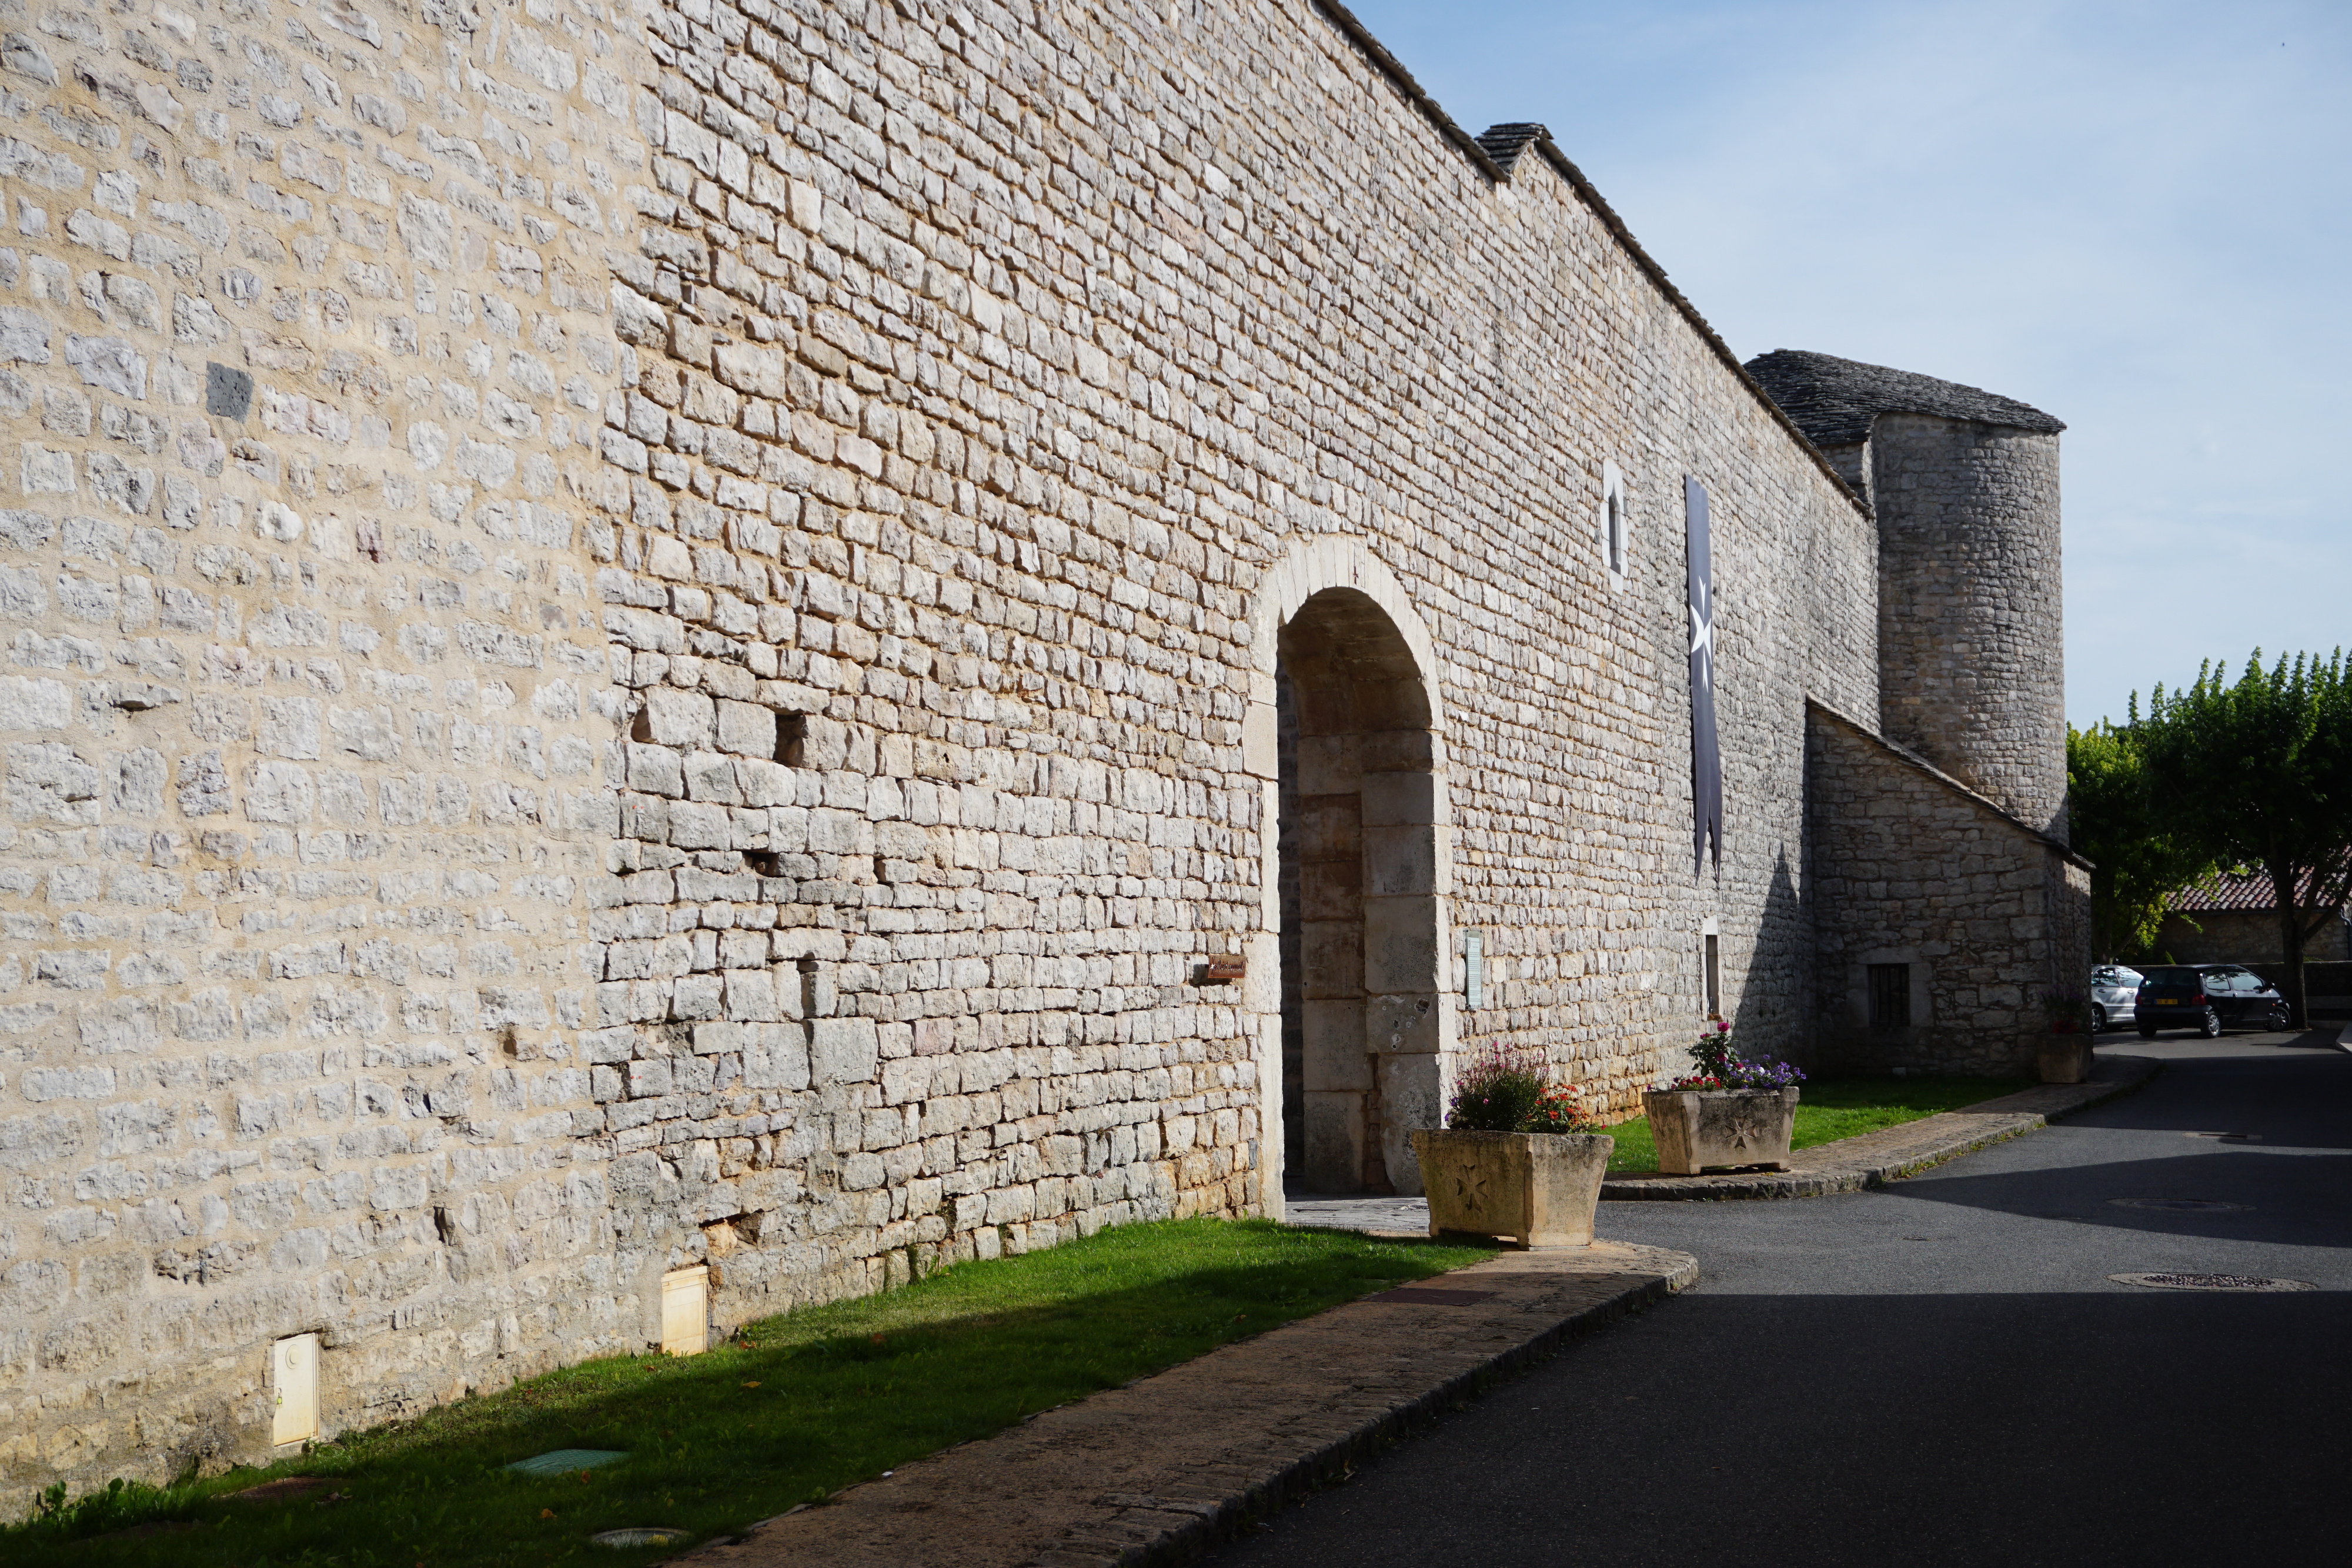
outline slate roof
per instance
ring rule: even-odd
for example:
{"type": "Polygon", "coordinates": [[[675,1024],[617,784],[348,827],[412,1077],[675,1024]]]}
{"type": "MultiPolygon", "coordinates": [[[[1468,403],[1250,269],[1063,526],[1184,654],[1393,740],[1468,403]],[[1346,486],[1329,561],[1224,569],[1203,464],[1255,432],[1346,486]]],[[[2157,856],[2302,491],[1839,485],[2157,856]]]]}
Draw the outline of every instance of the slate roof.
{"type": "Polygon", "coordinates": [[[1474,139],[1505,173],[1508,174],[1520,153],[1538,141],[1549,139],[1547,126],[1535,122],[1505,122],[1491,126],[1474,139]]]}
{"type": "Polygon", "coordinates": [[[1876,415],[1891,413],[1927,414],[2053,434],[2066,428],[2062,422],[2026,404],[1978,389],[1922,375],[1811,351],[1780,350],[1757,357],[1743,367],[1818,447],[1851,444],[1864,440],[1876,415]]]}
{"type": "MultiPolygon", "coordinates": [[[[2220,873],[2205,883],[2177,894],[2170,906],[2173,910],[2188,914],[2235,912],[2267,913],[2274,910],[2277,903],[2273,885],[2266,870],[2238,873],[2220,873]]],[[[2318,907],[2312,901],[2312,873],[2303,873],[2297,894],[2298,904],[2307,908],[2318,907]]]]}

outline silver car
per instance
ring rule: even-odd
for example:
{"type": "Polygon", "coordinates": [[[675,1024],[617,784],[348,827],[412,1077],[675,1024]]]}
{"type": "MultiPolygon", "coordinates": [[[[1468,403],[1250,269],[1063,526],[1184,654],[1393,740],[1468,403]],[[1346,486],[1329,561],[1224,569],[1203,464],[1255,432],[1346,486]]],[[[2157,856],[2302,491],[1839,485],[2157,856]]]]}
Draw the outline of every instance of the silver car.
{"type": "Polygon", "coordinates": [[[2093,970],[2091,987],[2094,1031],[2126,1027],[2133,1021],[2135,1005],[2142,977],[2138,971],[2122,966],[2103,966],[2093,970]]]}

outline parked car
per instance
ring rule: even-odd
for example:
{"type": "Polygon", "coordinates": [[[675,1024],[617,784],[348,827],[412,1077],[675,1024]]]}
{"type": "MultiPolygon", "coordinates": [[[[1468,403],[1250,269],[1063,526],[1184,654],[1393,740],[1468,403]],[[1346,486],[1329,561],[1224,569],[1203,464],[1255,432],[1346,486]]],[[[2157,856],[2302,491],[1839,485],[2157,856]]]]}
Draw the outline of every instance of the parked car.
{"type": "Polygon", "coordinates": [[[2210,964],[2188,966],[2152,966],[2142,971],[2133,1015],[2140,1036],[2152,1039],[2162,1028],[2189,1028],[2211,1040],[2233,1026],[2275,1031],[2287,1029],[2291,1014],[2283,996],[2258,975],[2237,965],[2210,964]]]}
{"type": "Polygon", "coordinates": [[[2095,1033],[2120,1027],[2132,1017],[2137,995],[2142,978],[2139,972],[2127,967],[2110,965],[2098,967],[2093,972],[2091,983],[2092,1009],[2095,1033]]]}

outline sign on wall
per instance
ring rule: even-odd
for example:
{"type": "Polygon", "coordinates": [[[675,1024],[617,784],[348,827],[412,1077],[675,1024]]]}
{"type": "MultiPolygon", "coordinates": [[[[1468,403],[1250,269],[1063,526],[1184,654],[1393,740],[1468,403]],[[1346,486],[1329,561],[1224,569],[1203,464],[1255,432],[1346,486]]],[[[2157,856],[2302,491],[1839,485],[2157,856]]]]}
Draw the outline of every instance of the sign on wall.
{"type": "Polygon", "coordinates": [[[1722,787],[1715,706],[1712,590],[1707,496],[1696,477],[1685,476],[1685,492],[1690,642],[1689,671],[1693,736],[1693,768],[1695,818],[1694,873],[1703,871],[1711,841],[1718,883],[1721,876],[1722,787]]]}

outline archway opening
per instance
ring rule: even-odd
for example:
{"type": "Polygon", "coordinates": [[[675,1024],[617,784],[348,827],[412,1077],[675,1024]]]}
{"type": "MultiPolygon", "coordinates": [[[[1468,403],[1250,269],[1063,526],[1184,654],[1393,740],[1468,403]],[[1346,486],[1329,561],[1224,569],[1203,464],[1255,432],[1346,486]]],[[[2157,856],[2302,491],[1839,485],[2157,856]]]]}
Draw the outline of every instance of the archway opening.
{"type": "Polygon", "coordinates": [[[1394,622],[1370,596],[1338,587],[1311,596],[1279,631],[1276,677],[1279,788],[1278,854],[1286,1166],[1303,1192],[1420,1192],[1407,1135],[1411,1128],[1437,1124],[1444,1034],[1439,761],[1424,677],[1394,622]]]}

